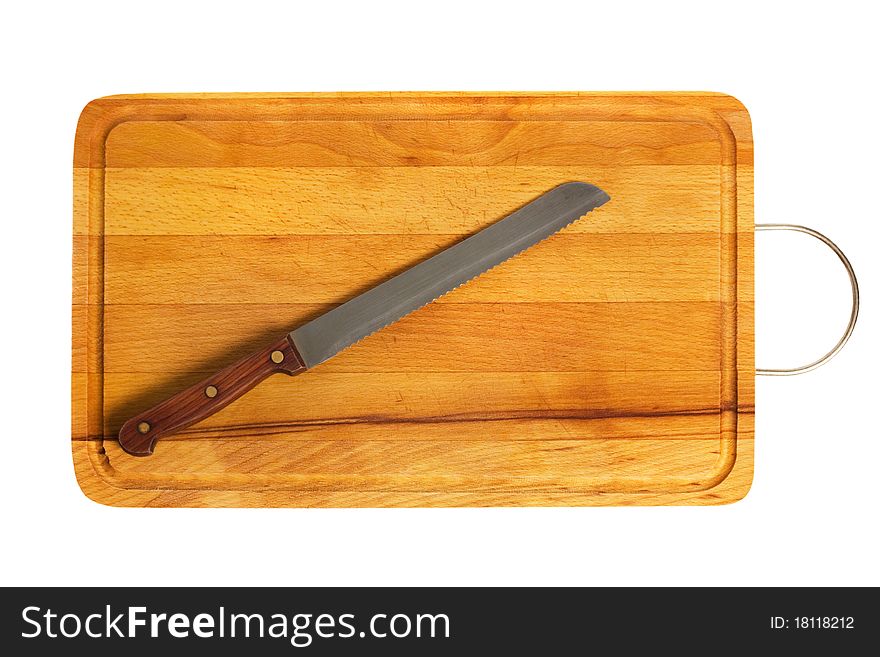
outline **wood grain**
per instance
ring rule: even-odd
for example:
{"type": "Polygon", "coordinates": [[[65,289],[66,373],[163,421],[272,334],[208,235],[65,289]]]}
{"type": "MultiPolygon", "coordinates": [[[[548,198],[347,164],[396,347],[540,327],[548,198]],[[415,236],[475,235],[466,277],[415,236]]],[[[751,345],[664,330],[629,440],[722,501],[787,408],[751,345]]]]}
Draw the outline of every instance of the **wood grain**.
{"type": "MultiPolygon", "coordinates": [[[[264,423],[269,433],[277,430],[324,433],[369,431],[379,436],[391,426],[396,434],[407,431],[412,440],[429,440],[451,429],[443,423],[458,423],[454,438],[480,437],[489,440],[541,436],[525,431],[526,427],[551,427],[553,432],[566,436],[566,423],[582,421],[581,428],[591,430],[590,435],[618,435],[628,437],[655,437],[653,426],[668,421],[663,437],[675,438],[674,424],[687,416],[695,421],[680,435],[717,435],[718,428],[717,408],[721,374],[712,371],[654,372],[649,378],[639,371],[550,372],[406,372],[360,373],[317,370],[291,384],[283,377],[268,380],[223,412],[222,417],[210,417],[184,433],[215,437],[261,429],[252,422],[262,411],[273,418],[264,423]],[[670,402],[659,409],[651,399],[668,395],[670,402]],[[492,422],[493,432],[487,436],[480,422],[492,422]],[[455,404],[456,414],[449,414],[447,409],[455,404]]],[[[202,379],[206,373],[194,371],[184,376],[148,375],[132,372],[108,372],[103,376],[108,392],[105,402],[107,409],[103,433],[108,435],[134,414],[162,401],[174,384],[184,388],[202,379]]],[[[81,386],[101,375],[78,373],[73,375],[81,386]]],[[[88,440],[86,426],[80,423],[74,433],[74,440],[88,440]]]]}
{"type": "MultiPolygon", "coordinates": [[[[494,217],[500,217],[531,200],[534,189],[551,189],[560,179],[575,180],[585,172],[577,166],[519,166],[350,167],[224,167],[174,168],[162,167],[109,168],[106,173],[105,198],[107,216],[113,220],[105,225],[107,235],[209,235],[217,233],[216,223],[204,217],[223,218],[223,235],[340,235],[381,235],[386,236],[472,234],[494,217]]],[[[603,212],[568,227],[566,233],[622,233],[655,234],[705,231],[717,218],[721,192],[716,165],[653,165],[604,167],[590,172],[594,185],[618,190],[613,204],[603,205],[603,212]],[[660,224],[650,211],[657,207],[668,208],[660,224]]]]}
{"type": "MultiPolygon", "coordinates": [[[[322,371],[396,372],[459,371],[635,371],[676,370],[686,361],[689,370],[716,370],[721,354],[721,308],[719,303],[501,303],[433,304],[374,334],[320,366],[322,371]],[[480,332],[462,331],[462,327],[473,327],[480,332]]],[[[240,356],[261,346],[250,338],[270,329],[276,335],[334,306],[319,304],[201,304],[184,307],[173,305],[106,306],[105,313],[104,371],[163,372],[200,368],[209,372],[208,364],[240,356]],[[194,350],[188,340],[194,335],[212,336],[209,342],[194,350]],[[138,341],[128,339],[133,332],[140,332],[138,341]]]]}
{"type": "Polygon", "coordinates": [[[363,120],[309,121],[197,120],[184,121],[126,121],[114,127],[107,138],[106,166],[113,168],[130,167],[249,167],[296,166],[314,168],[341,166],[462,166],[575,165],[718,164],[722,145],[713,126],[702,123],[652,121],[627,122],[602,120],[526,121],[363,120]]]}
{"type": "Polygon", "coordinates": [[[79,120],[74,157],[73,451],[77,477],[84,492],[101,503],[125,506],[397,506],[719,504],[745,496],[751,482],[754,413],[752,143],[748,112],[730,96],[707,94],[262,94],[112,97],[90,102],[79,120]],[[307,320],[497,219],[557,183],[585,180],[609,191],[612,202],[538,246],[296,379],[274,377],[211,417],[163,441],[149,460],[125,454],[114,438],[124,421],[307,320]]]}
{"type": "MultiPolygon", "coordinates": [[[[240,304],[252,300],[281,303],[293,299],[306,303],[340,303],[457,242],[462,235],[250,236],[199,236],[107,236],[104,241],[106,304],[188,304],[194,296],[199,303],[240,304]]],[[[686,243],[676,234],[607,234],[571,235],[564,229],[536,248],[525,251],[510,262],[441,299],[437,303],[544,301],[548,302],[701,301],[718,301],[721,294],[719,240],[718,233],[689,233],[686,243]],[[574,271],[591,285],[575,285],[570,279],[574,271]],[[650,269],[643,266],[647,259],[655,264],[650,269]]]]}

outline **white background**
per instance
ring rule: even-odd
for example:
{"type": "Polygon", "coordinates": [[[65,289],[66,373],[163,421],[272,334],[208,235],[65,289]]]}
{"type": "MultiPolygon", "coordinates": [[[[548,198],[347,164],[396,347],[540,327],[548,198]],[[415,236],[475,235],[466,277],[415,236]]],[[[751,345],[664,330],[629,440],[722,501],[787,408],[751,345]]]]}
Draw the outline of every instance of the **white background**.
{"type": "MultiPolygon", "coordinates": [[[[878,230],[877,21],[865,2],[805,3],[681,3],[571,2],[491,3],[265,3],[245,2],[13,3],[4,9],[2,49],[2,230],[3,331],[0,584],[216,585],[461,584],[719,584],[880,584],[877,535],[878,465],[878,230]],[[751,110],[756,150],[756,215],[759,221],[801,222],[826,233],[847,251],[862,281],[862,317],[850,344],[833,362],[808,376],[758,380],[756,466],[753,488],[745,500],[731,506],[700,508],[385,510],[150,510],[105,508],[86,499],[74,481],[69,444],[70,307],[72,150],[77,114],[90,99],[112,93],[298,90],[716,90],[736,95],[751,110]]],[[[800,237],[759,236],[757,271],[759,364],[767,366],[810,360],[835,340],[847,316],[847,282],[834,256],[800,237]]]]}

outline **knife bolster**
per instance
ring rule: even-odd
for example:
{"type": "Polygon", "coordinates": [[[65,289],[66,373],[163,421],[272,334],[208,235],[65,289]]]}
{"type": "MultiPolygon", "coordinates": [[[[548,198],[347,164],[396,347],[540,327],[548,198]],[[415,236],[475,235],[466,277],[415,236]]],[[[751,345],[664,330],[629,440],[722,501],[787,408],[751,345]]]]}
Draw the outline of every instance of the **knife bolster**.
{"type": "Polygon", "coordinates": [[[214,414],[245,393],[272,374],[282,372],[289,375],[294,375],[305,371],[306,367],[302,358],[287,335],[267,347],[246,357],[127,421],[122,427],[119,434],[119,444],[129,455],[144,456],[152,454],[156,441],[160,438],[177,432],[214,414]]]}

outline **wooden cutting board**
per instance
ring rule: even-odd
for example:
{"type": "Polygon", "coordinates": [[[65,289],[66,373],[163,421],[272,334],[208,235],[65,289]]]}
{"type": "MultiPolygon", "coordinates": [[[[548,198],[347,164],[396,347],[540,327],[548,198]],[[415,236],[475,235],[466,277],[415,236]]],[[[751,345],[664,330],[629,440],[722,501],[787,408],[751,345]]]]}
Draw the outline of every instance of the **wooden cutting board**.
{"type": "Polygon", "coordinates": [[[86,495],[102,503],[121,506],[405,506],[715,504],[738,500],[748,492],[753,472],[754,355],[753,284],[753,156],[749,115],[736,98],[709,94],[555,94],[362,93],[114,96],[93,101],[84,109],[77,128],[74,159],[73,452],[77,478],[86,495]],[[545,242],[299,377],[275,376],[210,419],[158,443],[154,456],[137,458],[122,452],[115,437],[123,421],[309,319],[498,219],[559,183],[576,180],[594,183],[610,193],[612,201],[545,242]]]}

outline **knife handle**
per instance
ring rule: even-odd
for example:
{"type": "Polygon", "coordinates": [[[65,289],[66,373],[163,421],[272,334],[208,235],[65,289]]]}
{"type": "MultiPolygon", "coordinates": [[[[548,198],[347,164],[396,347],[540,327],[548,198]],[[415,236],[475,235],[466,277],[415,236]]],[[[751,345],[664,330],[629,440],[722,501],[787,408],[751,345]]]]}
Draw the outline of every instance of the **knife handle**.
{"type": "Polygon", "coordinates": [[[152,454],[155,443],[160,438],[179,431],[215,413],[244,394],[272,374],[282,372],[292,376],[306,370],[304,362],[287,335],[273,344],[225,368],[216,374],[180,392],[150,409],[128,420],[121,429],[119,435],[120,446],[129,454],[143,456],[152,454]]]}

